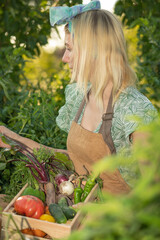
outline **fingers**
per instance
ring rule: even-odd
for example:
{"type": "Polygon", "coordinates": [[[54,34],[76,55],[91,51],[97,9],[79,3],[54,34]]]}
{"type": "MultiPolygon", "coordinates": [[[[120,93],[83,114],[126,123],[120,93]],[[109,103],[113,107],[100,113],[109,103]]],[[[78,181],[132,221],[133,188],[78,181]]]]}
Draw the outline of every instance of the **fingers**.
{"type": "MultiPolygon", "coordinates": [[[[11,130],[9,130],[4,126],[0,126],[0,133],[3,134],[7,135],[8,130],[9,131],[11,130]]],[[[11,146],[7,144],[4,143],[0,137],[0,147],[3,148],[11,148],[11,146]]]]}
{"type": "Polygon", "coordinates": [[[11,148],[11,146],[7,144],[4,143],[0,137],[0,147],[3,148],[11,148]]]}
{"type": "Polygon", "coordinates": [[[2,133],[3,134],[5,130],[5,127],[4,126],[0,126],[0,133],[2,133]]]}

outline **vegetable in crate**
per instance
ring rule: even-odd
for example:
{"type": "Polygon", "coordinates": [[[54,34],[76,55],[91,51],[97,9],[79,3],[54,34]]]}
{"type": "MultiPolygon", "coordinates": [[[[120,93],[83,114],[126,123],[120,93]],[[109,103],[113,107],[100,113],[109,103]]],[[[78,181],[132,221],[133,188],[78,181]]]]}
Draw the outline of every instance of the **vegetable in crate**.
{"type": "Polygon", "coordinates": [[[90,176],[87,180],[85,185],[83,193],[81,199],[82,202],[85,201],[85,200],[91,191],[94,186],[95,186],[96,182],[96,180],[94,179],[97,179],[90,176]]]}
{"type": "Polygon", "coordinates": [[[68,206],[68,203],[66,198],[65,197],[61,197],[58,201],[58,204],[60,207],[64,207],[68,206]]]}
{"type": "MultiPolygon", "coordinates": [[[[35,229],[27,228],[26,229],[22,229],[21,232],[24,234],[35,236],[39,237],[43,237],[47,234],[46,233],[39,229],[35,229]]],[[[26,239],[28,239],[27,237],[26,239]]]]}
{"type": "Polygon", "coordinates": [[[62,197],[58,202],[58,204],[61,208],[63,212],[67,219],[71,219],[74,218],[74,217],[76,214],[75,208],[74,210],[72,207],[68,206],[68,203],[65,197],[62,197]]]}
{"type": "Polygon", "coordinates": [[[67,202],[68,207],[69,206],[72,206],[73,204],[73,202],[71,198],[70,197],[63,194],[58,194],[56,197],[56,203],[59,202],[59,201],[61,198],[65,198],[67,202]]]}
{"type": "Polygon", "coordinates": [[[58,174],[55,178],[58,188],[61,194],[63,194],[67,196],[71,195],[74,191],[74,186],[71,181],[71,180],[66,177],[66,176],[62,174],[58,174]]]}
{"type": "Polygon", "coordinates": [[[49,206],[49,210],[51,214],[55,219],[57,223],[66,223],[67,221],[67,219],[63,212],[61,208],[58,204],[50,204],[49,206]]]}
{"type": "Polygon", "coordinates": [[[48,207],[51,203],[55,203],[56,199],[55,188],[53,183],[51,182],[46,182],[48,183],[44,184],[44,190],[46,194],[46,203],[48,207]]]}
{"type": "Polygon", "coordinates": [[[81,198],[83,191],[83,189],[81,187],[81,181],[79,178],[79,184],[78,185],[74,190],[74,204],[76,204],[80,202],[81,202],[81,198]]]}
{"type": "Polygon", "coordinates": [[[55,222],[55,219],[53,218],[54,217],[48,214],[42,214],[39,219],[42,220],[51,222],[55,222]]]}
{"type": "Polygon", "coordinates": [[[68,177],[63,174],[59,174],[55,176],[55,180],[57,185],[59,186],[62,182],[70,180],[68,178],[68,177]]]}
{"type": "Polygon", "coordinates": [[[62,210],[67,219],[67,220],[72,219],[73,219],[76,214],[75,208],[74,210],[71,206],[64,206],[60,208],[62,209],[62,210]]]}
{"type": "Polygon", "coordinates": [[[46,197],[46,203],[48,206],[52,203],[55,203],[56,197],[54,182],[55,181],[54,179],[55,175],[59,174],[69,175],[74,172],[74,166],[72,162],[65,154],[61,153],[54,153],[48,149],[44,148],[40,148],[40,149],[34,151],[34,153],[28,149],[25,145],[15,140],[9,138],[5,136],[2,137],[3,141],[5,137],[5,142],[10,145],[12,150],[17,151],[21,153],[27,157],[27,160],[21,159],[14,159],[9,161],[22,161],[26,163],[26,167],[30,169],[32,176],[36,179],[38,183],[44,186],[44,189],[46,197]],[[48,153],[52,153],[48,159],[44,161],[44,159],[48,153]],[[43,160],[41,156],[41,150],[46,151],[47,154],[42,154],[43,158],[43,160]],[[35,152],[36,152],[38,157],[36,157],[35,152]]]}
{"type": "Polygon", "coordinates": [[[22,196],[27,195],[31,195],[37,197],[44,202],[45,202],[45,193],[44,192],[37,189],[35,189],[29,186],[30,187],[28,187],[23,191],[22,196]]]}
{"type": "Polygon", "coordinates": [[[14,204],[14,207],[15,211],[19,214],[24,215],[28,217],[39,219],[42,214],[44,214],[45,207],[44,206],[43,202],[38,198],[34,196],[28,195],[24,196],[22,196],[17,199],[14,204]]]}
{"type": "Polygon", "coordinates": [[[59,186],[60,193],[61,193],[68,196],[72,194],[74,191],[74,187],[71,181],[67,180],[69,181],[66,181],[62,182],[59,186]]]}

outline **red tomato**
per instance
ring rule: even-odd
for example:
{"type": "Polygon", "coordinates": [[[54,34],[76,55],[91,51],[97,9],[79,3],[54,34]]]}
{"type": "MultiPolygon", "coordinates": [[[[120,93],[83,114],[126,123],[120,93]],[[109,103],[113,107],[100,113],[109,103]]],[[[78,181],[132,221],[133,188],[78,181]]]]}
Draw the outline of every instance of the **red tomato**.
{"type": "Polygon", "coordinates": [[[39,219],[39,218],[44,212],[45,208],[43,202],[38,198],[34,196],[28,195],[24,195],[26,196],[22,196],[17,199],[14,204],[14,208],[17,213],[23,215],[27,215],[25,216],[30,217],[34,218],[39,219]]]}

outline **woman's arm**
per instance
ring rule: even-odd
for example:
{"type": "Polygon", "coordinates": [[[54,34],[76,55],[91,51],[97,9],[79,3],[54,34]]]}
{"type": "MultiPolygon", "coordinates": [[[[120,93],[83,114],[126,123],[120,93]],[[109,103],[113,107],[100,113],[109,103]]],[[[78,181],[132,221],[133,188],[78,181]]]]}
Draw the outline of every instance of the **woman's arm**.
{"type": "MultiPolygon", "coordinates": [[[[49,149],[53,149],[56,152],[61,152],[67,154],[67,150],[60,149],[56,149],[46,146],[43,145],[38,143],[37,142],[32,140],[28,138],[23,137],[14,132],[10,130],[4,126],[0,126],[0,133],[4,134],[5,135],[14,140],[18,141],[26,146],[27,146],[28,149],[33,150],[34,148],[37,149],[41,147],[39,146],[41,146],[45,147],[49,149]]],[[[0,147],[3,148],[10,148],[10,145],[6,144],[2,142],[1,138],[0,137],[0,147]]]]}

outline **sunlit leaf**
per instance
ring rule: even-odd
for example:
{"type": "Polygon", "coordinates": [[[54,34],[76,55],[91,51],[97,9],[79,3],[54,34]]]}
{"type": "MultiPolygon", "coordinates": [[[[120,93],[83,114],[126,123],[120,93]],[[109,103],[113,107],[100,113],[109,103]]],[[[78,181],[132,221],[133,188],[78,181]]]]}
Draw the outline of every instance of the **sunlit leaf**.
{"type": "Polygon", "coordinates": [[[60,160],[64,163],[65,167],[66,165],[68,169],[73,170],[74,170],[74,165],[72,161],[64,154],[59,152],[56,152],[55,154],[55,158],[59,159],[60,160]]]}
{"type": "Polygon", "coordinates": [[[6,163],[0,162],[0,171],[4,170],[6,167],[6,163]]]}

